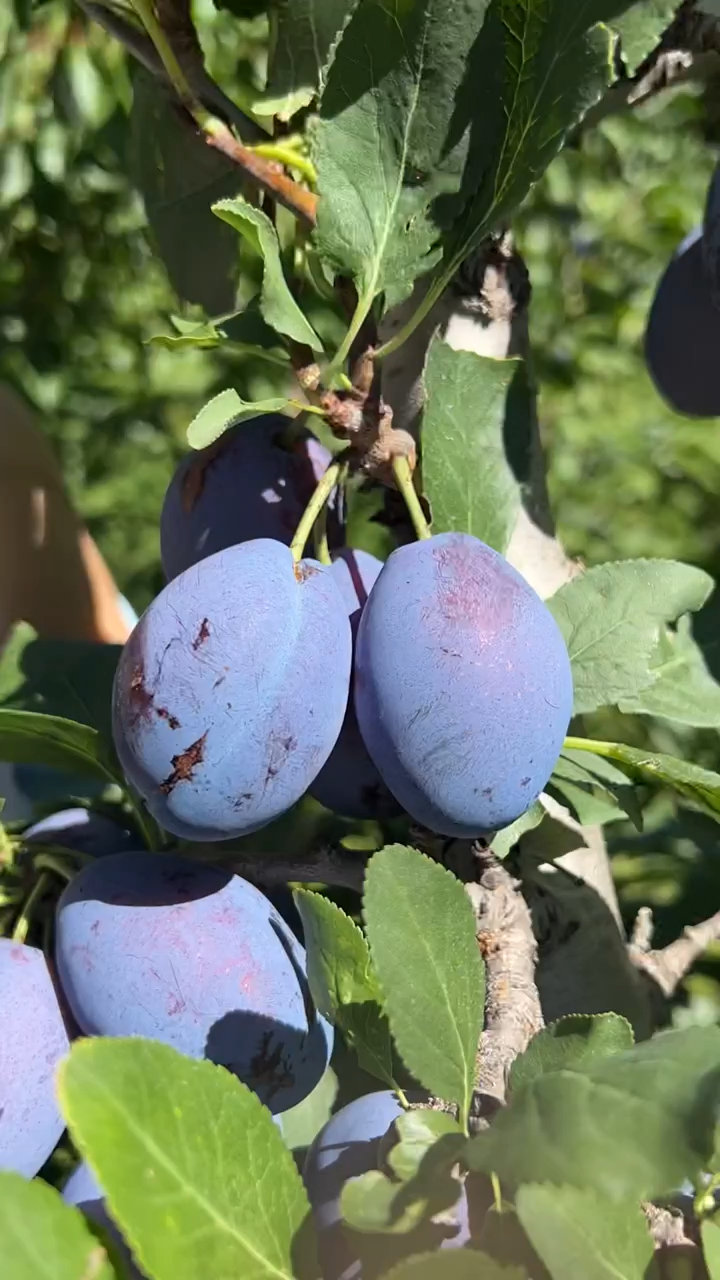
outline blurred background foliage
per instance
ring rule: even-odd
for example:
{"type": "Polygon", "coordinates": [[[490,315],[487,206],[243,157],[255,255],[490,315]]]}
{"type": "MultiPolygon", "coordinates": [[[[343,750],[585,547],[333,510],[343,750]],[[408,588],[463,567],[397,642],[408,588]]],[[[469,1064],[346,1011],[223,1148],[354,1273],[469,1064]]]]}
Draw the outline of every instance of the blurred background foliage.
{"type": "MultiPolygon", "coordinates": [[[[200,144],[181,189],[151,188],[158,137],[171,141],[176,122],[163,101],[156,101],[158,129],[141,128],[132,117],[133,97],[154,92],[119,46],[67,0],[8,0],[0,9],[0,379],[10,382],[30,400],[57,449],[71,495],[108,560],[121,590],[140,611],[159,590],[158,517],[165,488],[183,447],[187,421],[206,398],[231,380],[247,398],[265,395],[277,371],[238,343],[231,352],[190,348],[177,352],[148,342],[154,334],[171,332],[168,316],[200,314],[174,292],[201,237],[204,255],[189,293],[202,296],[205,282],[217,278],[217,255],[236,254],[237,238],[218,240],[224,228],[207,213],[209,202],[236,181],[200,144]],[[153,250],[158,236],[170,274],[153,250]]],[[[531,326],[554,505],[567,550],[591,563],[627,556],[659,556],[690,560],[720,578],[720,424],[680,419],[661,402],[645,370],[641,349],[645,317],[656,281],[679,241],[700,219],[716,152],[718,86],[683,88],[581,133],[554,163],[517,218],[516,231],[534,283],[531,326]]],[[[643,902],[654,907],[660,942],[720,906],[720,846],[716,824],[657,798],[642,836],[616,825],[609,830],[617,881],[628,922],[643,902]]],[[[240,106],[253,104],[264,85],[267,27],[257,4],[232,0],[239,17],[198,0],[193,9],[210,70],[240,106]]],[[[593,731],[676,752],[720,769],[719,736],[607,716],[594,718],[593,731]]],[[[709,956],[687,983],[676,1017],[716,1018],[720,1012],[720,962],[709,956]]],[[[720,676],[719,613],[713,602],[698,623],[710,662],[720,676]]],[[[231,291],[253,288],[253,262],[223,264],[231,291]]],[[[333,327],[330,312],[316,322],[333,327]]]]}

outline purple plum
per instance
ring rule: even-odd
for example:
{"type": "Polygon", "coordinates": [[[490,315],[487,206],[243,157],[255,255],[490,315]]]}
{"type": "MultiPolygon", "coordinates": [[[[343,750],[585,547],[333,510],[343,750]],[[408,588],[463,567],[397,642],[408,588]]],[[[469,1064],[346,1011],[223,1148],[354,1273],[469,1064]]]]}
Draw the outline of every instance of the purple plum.
{"type": "Polygon", "coordinates": [[[139,845],[139,838],[105,816],[81,807],[75,807],[58,811],[33,824],[23,832],[23,840],[32,843],[51,844],[97,857],[123,851],[137,849],[139,845]]]}
{"type": "MultiPolygon", "coordinates": [[[[307,430],[296,435],[290,447],[283,444],[291,424],[283,415],[264,415],[236,424],[205,449],[191,452],[181,461],[167,491],[160,519],[161,556],[165,577],[169,580],[204,558],[230,546],[256,538],[271,538],[288,545],[317,483],[330,462],[331,454],[307,430]]],[[[337,529],[337,495],[330,508],[329,534],[337,529]]]]}
{"type": "Polygon", "coordinates": [[[69,1049],[68,1034],[48,966],[42,951],[4,937],[0,942],[0,1143],[0,1170],[16,1172],[30,1178],[35,1176],[53,1151],[65,1127],[56,1102],[54,1080],[56,1067],[69,1049]]]}
{"type": "MultiPolygon", "coordinates": [[[[310,794],[329,809],[351,818],[389,817],[399,812],[399,807],[385,786],[367,751],[359,731],[351,692],[341,733],[329,758],[310,788],[310,794]]],[[[364,605],[373,586],[383,567],[382,561],[361,550],[344,549],[334,560],[330,570],[340,590],[349,618],[354,641],[364,605]]]]}
{"type": "Polygon", "coordinates": [[[289,549],[277,541],[259,539],[220,551],[174,579],[149,606],[125,645],[115,676],[113,707],[114,741],[125,774],[144,797],[153,816],[168,830],[190,840],[220,840],[253,832],[288,810],[307,790],[331,753],[341,729],[348,701],[352,649],[351,630],[342,598],[328,569],[309,559],[296,563],[289,549]]]}
{"type": "Polygon", "coordinates": [[[720,341],[720,309],[713,301],[714,280],[708,273],[708,255],[701,228],[696,228],[679,246],[658,283],[648,317],[644,344],[646,364],[658,391],[674,411],[687,416],[704,418],[720,416],[720,373],[718,369],[717,352],[720,341]]]}
{"type": "Polygon", "coordinates": [[[505,827],[524,813],[546,785],[559,754],[572,711],[573,693],[569,656],[558,626],[542,600],[502,556],[469,534],[446,533],[397,549],[390,557],[373,588],[361,618],[356,644],[354,692],[358,723],[368,751],[390,791],[417,822],[443,835],[470,839],[505,827]]]}
{"type": "Polygon", "coordinates": [[[214,867],[171,854],[122,853],[89,863],[65,889],[58,903],[56,922],[56,960],[58,975],[74,1017],[86,1035],[142,1036],[164,1042],[193,1058],[207,1058],[226,1067],[255,1092],[274,1114],[292,1108],[313,1090],[327,1066],[333,1043],[333,1029],[314,1011],[307,982],[305,952],[267,898],[248,881],[214,867]]]}

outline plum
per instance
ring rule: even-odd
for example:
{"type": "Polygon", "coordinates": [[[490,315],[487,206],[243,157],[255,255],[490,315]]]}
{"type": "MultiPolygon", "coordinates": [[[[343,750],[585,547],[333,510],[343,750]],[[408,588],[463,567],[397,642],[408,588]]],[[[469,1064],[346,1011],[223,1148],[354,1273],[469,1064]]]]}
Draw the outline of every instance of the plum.
{"type": "Polygon", "coordinates": [[[33,824],[23,832],[23,840],[32,843],[50,844],[98,857],[122,851],[137,849],[139,844],[138,837],[103,815],[81,807],[75,807],[58,811],[33,824]]]}
{"type": "Polygon", "coordinates": [[[573,695],[570,662],[562,636],[550,612],[529,585],[503,557],[469,534],[446,533],[397,549],[388,559],[365,606],[358,630],[355,665],[355,704],[359,726],[368,751],[390,791],[417,822],[443,835],[470,839],[503,828],[523,814],[546,785],[558,756],[571,715],[573,695]]]}
{"type": "Polygon", "coordinates": [[[649,313],[645,336],[645,359],[656,388],[673,409],[682,414],[694,417],[714,417],[720,415],[720,372],[716,353],[720,347],[720,310],[712,301],[712,283],[706,268],[706,252],[701,228],[696,228],[680,245],[660,280],[649,313]]]}
{"type": "Polygon", "coordinates": [[[464,1189],[460,1191],[455,1213],[440,1228],[429,1223],[399,1240],[390,1236],[360,1234],[345,1226],[340,1213],[340,1195],[346,1181],[383,1166],[381,1142],[403,1110],[394,1092],[384,1090],[358,1097],[332,1117],[318,1135],[309,1150],[303,1168],[303,1176],[318,1233],[318,1252],[324,1280],[368,1280],[405,1255],[432,1249],[460,1248],[469,1241],[470,1233],[467,1198],[464,1189]]]}
{"type": "Polygon", "coordinates": [[[338,590],[328,569],[309,559],[296,564],[289,549],[279,542],[261,538],[219,551],[174,579],[149,606],[123,649],[114,681],[113,730],[117,754],[128,778],[143,795],[152,814],[168,831],[191,840],[221,840],[255,831],[286,811],[305,793],[327,759],[339,735],[348,701],[352,646],[350,624],[338,590]]]}
{"type": "MultiPolygon", "coordinates": [[[[367,751],[359,731],[351,692],[343,725],[339,738],[329,758],[310,788],[310,794],[329,809],[351,818],[387,817],[399,812],[399,807],[385,786],[367,751]]],[[[383,566],[382,561],[361,550],[343,549],[334,560],[330,570],[340,590],[349,618],[354,639],[364,604],[383,566]]]]}
{"type": "Polygon", "coordinates": [[[55,1147],[65,1127],[56,1102],[54,1084],[55,1068],[69,1049],[68,1034],[45,957],[39,949],[4,938],[0,942],[0,1139],[0,1170],[16,1172],[30,1178],[36,1175],[55,1147]]]}
{"type": "MultiPolygon", "coordinates": [[[[281,415],[263,415],[231,427],[219,440],[202,450],[190,452],[180,463],[166,493],[160,520],[161,556],[166,579],[170,580],[200,560],[227,547],[255,538],[271,538],[289,545],[304,509],[332,456],[309,431],[300,433],[288,449],[281,443],[290,426],[288,418],[281,415]]],[[[329,532],[333,532],[338,500],[337,494],[331,503],[329,532]]]]}
{"type": "Polygon", "coordinates": [[[314,1011],[307,984],[305,951],[263,893],[239,876],[171,854],[121,853],[87,864],[62,893],[56,914],[56,962],[59,979],[75,1020],[86,1034],[145,1037],[166,1043],[193,1058],[207,1058],[226,1067],[257,1093],[274,1114],[291,1108],[311,1092],[325,1070],[332,1049],[333,1029],[314,1011]]]}

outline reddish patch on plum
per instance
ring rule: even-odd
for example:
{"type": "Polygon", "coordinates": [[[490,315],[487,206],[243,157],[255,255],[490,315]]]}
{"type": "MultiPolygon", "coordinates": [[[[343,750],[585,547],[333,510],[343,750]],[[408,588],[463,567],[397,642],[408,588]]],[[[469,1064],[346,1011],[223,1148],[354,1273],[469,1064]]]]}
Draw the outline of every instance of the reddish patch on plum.
{"type": "Polygon", "coordinates": [[[172,772],[164,782],[160,784],[160,789],[165,795],[169,795],[178,783],[184,781],[190,781],[197,766],[202,763],[204,756],[204,751],[207,734],[207,730],[203,735],[182,752],[172,758],[171,762],[173,767],[172,772]]]}
{"type": "Polygon", "coordinates": [[[293,571],[297,582],[301,584],[317,574],[319,570],[306,562],[302,561],[293,565],[293,571]]]}
{"type": "Polygon", "coordinates": [[[11,949],[10,954],[12,961],[16,963],[28,964],[30,962],[30,958],[23,945],[19,944],[19,945],[11,949]]]}
{"type": "Polygon", "coordinates": [[[210,634],[209,620],[206,616],[202,621],[197,635],[192,644],[193,651],[197,651],[205,642],[209,638],[210,634]]]}
{"type": "Polygon", "coordinates": [[[501,632],[512,622],[518,586],[510,576],[501,575],[477,548],[461,539],[434,548],[436,598],[439,623],[444,627],[448,624],[470,627],[489,638],[501,632]]]}
{"type": "Polygon", "coordinates": [[[171,729],[176,730],[181,727],[180,722],[177,717],[170,713],[167,708],[161,707],[157,707],[155,709],[158,717],[165,720],[171,729]]]}
{"type": "Polygon", "coordinates": [[[142,718],[147,719],[154,706],[154,694],[146,687],[144,667],[142,663],[138,661],[133,668],[129,686],[129,703],[134,722],[142,718]]]}

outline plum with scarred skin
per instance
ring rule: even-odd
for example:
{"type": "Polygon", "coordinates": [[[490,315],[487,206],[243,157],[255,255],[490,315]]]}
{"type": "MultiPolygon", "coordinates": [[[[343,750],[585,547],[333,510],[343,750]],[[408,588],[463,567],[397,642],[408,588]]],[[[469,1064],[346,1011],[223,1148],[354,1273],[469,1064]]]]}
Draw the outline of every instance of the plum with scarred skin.
{"type": "MultiPolygon", "coordinates": [[[[327,449],[308,431],[296,432],[290,445],[285,444],[290,421],[281,415],[264,415],[236,424],[205,449],[194,451],[182,459],[166,493],[160,519],[161,559],[168,581],[202,559],[227,547],[255,538],[272,538],[288,545],[317,483],[332,459],[327,449]]],[[[329,537],[338,536],[338,496],[332,498],[329,514],[329,537]]]]}
{"type": "Polygon", "coordinates": [[[357,718],[366,747],[390,791],[415,821],[443,835],[470,839],[501,829],[523,814],[547,784],[560,751],[572,710],[572,677],[567,649],[551,613],[530,586],[504,558],[471,535],[446,533],[400,548],[390,556],[365,605],[356,642],[354,686],[357,718]]]}
{"type": "Polygon", "coordinates": [[[350,625],[339,591],[327,568],[309,559],[296,564],[289,549],[280,543],[262,538],[217,552],[174,579],[149,606],[125,645],[115,676],[113,700],[113,736],[122,768],[161,825],[178,836],[193,840],[220,840],[253,832],[284,813],[305,793],[330,755],[342,727],[349,694],[352,645],[350,625]]]}
{"type": "Polygon", "coordinates": [[[166,1043],[193,1058],[205,1058],[224,1066],[257,1093],[274,1114],[295,1106],[315,1087],[328,1063],[333,1041],[332,1028],[315,1012],[308,990],[305,951],[264,894],[239,876],[171,854],[124,853],[89,863],[62,892],[56,915],[56,960],[58,975],[73,1016],[86,1035],[142,1036],[166,1043]]]}
{"type": "Polygon", "coordinates": [[[45,957],[39,949],[5,938],[0,940],[0,1123],[0,1169],[34,1177],[53,1151],[65,1127],[56,1101],[54,1082],[56,1066],[69,1050],[68,1033],[45,957]]]}
{"type": "MultiPolygon", "coordinates": [[[[400,811],[397,803],[387,790],[367,751],[358,727],[351,688],[351,694],[339,738],[329,758],[310,788],[311,795],[326,807],[347,817],[363,819],[393,816],[400,811]]],[[[338,586],[347,610],[354,640],[363,608],[384,563],[363,550],[344,549],[333,561],[331,572],[338,586]]]]}
{"type": "Polygon", "coordinates": [[[348,1181],[373,1170],[383,1169],[383,1156],[391,1126],[405,1112],[394,1092],[384,1090],[360,1096],[330,1118],[309,1149],[303,1167],[303,1178],[309,1197],[318,1234],[318,1252],[324,1280],[370,1280],[407,1255],[419,1252],[461,1248],[471,1239],[466,1191],[460,1189],[454,1210],[445,1214],[442,1227],[428,1222],[409,1236],[371,1235],[355,1232],[344,1223],[340,1209],[340,1194],[348,1181]]]}

